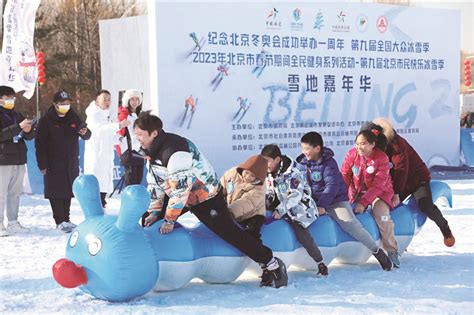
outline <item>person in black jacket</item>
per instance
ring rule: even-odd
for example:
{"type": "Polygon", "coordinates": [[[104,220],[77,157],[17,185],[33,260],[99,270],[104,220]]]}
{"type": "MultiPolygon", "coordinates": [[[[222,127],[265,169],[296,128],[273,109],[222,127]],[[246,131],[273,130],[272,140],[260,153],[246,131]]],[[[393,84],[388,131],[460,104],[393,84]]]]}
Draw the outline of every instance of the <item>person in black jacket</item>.
{"type": "Polygon", "coordinates": [[[145,220],[145,225],[149,226],[156,222],[162,212],[164,217],[159,229],[160,233],[165,234],[173,232],[177,219],[183,212],[190,211],[205,225],[222,239],[242,252],[260,265],[263,271],[261,286],[273,286],[277,288],[287,285],[288,279],[285,263],[280,259],[274,256],[271,249],[265,246],[261,242],[238,226],[231,216],[217,175],[206,158],[190,140],[175,134],[165,132],[160,118],[147,112],[142,112],[134,123],[134,131],[141,148],[148,162],[148,172],[147,177],[148,187],[151,197],[150,214],[145,220]],[[164,204],[165,196],[169,197],[165,209],[164,204]]]}
{"type": "Polygon", "coordinates": [[[31,140],[34,136],[34,132],[32,132],[32,120],[26,119],[19,113],[14,110],[15,100],[15,92],[12,87],[4,86],[0,86],[0,236],[6,236],[11,233],[27,230],[18,223],[19,199],[23,189],[23,181],[26,168],[27,154],[27,148],[24,140],[31,140]],[[3,223],[5,206],[6,208],[8,223],[7,229],[3,223]]]}
{"type": "Polygon", "coordinates": [[[72,99],[68,92],[61,90],[53,96],[53,105],[49,108],[47,112],[40,120],[37,127],[35,144],[36,148],[36,156],[39,169],[44,176],[44,192],[45,198],[49,199],[57,229],[67,233],[71,232],[76,226],[69,221],[71,198],[73,197],[72,186],[74,180],[79,174],[79,144],[78,140],[79,136],[84,140],[88,140],[91,136],[91,132],[78,116],[75,111],[70,108],[72,99]]]}

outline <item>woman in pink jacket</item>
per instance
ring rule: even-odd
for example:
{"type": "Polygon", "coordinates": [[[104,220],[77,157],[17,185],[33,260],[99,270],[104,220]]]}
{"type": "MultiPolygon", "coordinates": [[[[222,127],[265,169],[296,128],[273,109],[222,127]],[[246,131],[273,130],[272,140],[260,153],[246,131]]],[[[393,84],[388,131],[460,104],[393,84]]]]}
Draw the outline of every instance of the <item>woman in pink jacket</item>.
{"type": "Polygon", "coordinates": [[[345,182],[349,189],[348,192],[350,201],[354,206],[355,213],[362,213],[370,205],[372,209],[372,213],[380,231],[383,246],[395,267],[399,267],[400,263],[398,257],[398,246],[394,236],[394,224],[390,217],[390,208],[393,206],[391,201],[394,193],[389,172],[389,161],[387,155],[383,152],[388,141],[381,131],[375,129],[371,130],[363,130],[357,135],[355,148],[349,150],[343,162],[341,171],[345,182]]]}

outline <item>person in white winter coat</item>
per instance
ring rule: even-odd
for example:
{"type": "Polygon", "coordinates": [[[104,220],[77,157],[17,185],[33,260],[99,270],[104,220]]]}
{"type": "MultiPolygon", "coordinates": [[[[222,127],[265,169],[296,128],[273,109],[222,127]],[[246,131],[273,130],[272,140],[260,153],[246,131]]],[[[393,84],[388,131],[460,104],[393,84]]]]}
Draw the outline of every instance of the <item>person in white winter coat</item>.
{"type": "Polygon", "coordinates": [[[110,92],[106,90],[100,90],[97,94],[95,100],[91,102],[86,110],[87,117],[86,121],[88,128],[92,131],[92,135],[89,141],[85,143],[84,164],[84,174],[92,174],[96,176],[99,183],[102,204],[105,208],[106,203],[105,198],[107,193],[112,192],[113,188],[114,149],[114,145],[118,142],[118,136],[117,132],[122,128],[126,127],[131,123],[127,120],[117,123],[115,117],[111,116],[110,110],[111,100],[110,92]]]}

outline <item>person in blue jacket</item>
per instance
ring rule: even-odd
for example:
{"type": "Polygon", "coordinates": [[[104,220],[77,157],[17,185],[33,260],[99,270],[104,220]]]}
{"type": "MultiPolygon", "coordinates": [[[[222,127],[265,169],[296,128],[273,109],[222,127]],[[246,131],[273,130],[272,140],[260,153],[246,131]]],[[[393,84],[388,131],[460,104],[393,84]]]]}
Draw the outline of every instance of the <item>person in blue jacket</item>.
{"type": "Polygon", "coordinates": [[[298,167],[306,176],[308,182],[311,188],[313,198],[317,205],[319,215],[328,214],[347,233],[370,249],[375,257],[379,262],[383,269],[389,271],[394,266],[384,251],[374,240],[357,219],[354,214],[348,199],[348,193],[346,185],[340,172],[332,150],[324,146],[322,136],[316,132],[308,132],[301,139],[301,146],[302,154],[296,158],[298,167]]]}

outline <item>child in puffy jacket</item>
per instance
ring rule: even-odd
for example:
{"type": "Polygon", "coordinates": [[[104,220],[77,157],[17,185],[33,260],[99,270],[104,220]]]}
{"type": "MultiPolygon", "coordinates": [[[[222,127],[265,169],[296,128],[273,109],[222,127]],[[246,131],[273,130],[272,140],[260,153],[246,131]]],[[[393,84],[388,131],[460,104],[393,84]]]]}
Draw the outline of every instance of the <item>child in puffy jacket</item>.
{"type": "Polygon", "coordinates": [[[254,155],[238,166],[227,170],[220,180],[229,210],[233,217],[242,227],[245,230],[257,239],[261,241],[260,229],[265,219],[265,194],[266,190],[265,185],[265,180],[267,172],[267,161],[262,155],[254,155]]]}
{"type": "Polygon", "coordinates": [[[383,269],[388,271],[392,269],[392,263],[389,259],[384,251],[378,245],[357,219],[354,214],[348,199],[347,187],[340,172],[332,150],[324,146],[322,136],[316,132],[308,132],[301,139],[301,144],[302,154],[297,157],[298,167],[306,177],[311,189],[313,198],[317,204],[319,215],[327,214],[347,233],[370,249],[375,257],[379,262],[383,269]]]}
{"type": "Polygon", "coordinates": [[[273,216],[276,220],[281,218],[288,222],[293,229],[297,239],[303,246],[316,263],[318,267],[318,275],[324,276],[328,276],[328,269],[323,260],[322,255],[317,245],[307,227],[313,223],[318,217],[318,213],[316,204],[312,198],[310,188],[303,173],[300,172],[293,161],[288,157],[282,154],[279,148],[276,144],[269,144],[263,148],[261,154],[264,156],[268,163],[267,191],[266,196],[266,205],[269,210],[273,210],[273,216]]]}
{"type": "Polygon", "coordinates": [[[399,267],[400,263],[398,257],[398,246],[394,236],[394,225],[390,215],[390,210],[392,206],[392,198],[394,194],[389,170],[390,170],[388,157],[384,152],[387,140],[383,133],[376,129],[360,131],[356,138],[356,146],[347,153],[342,165],[341,173],[348,188],[349,201],[354,205],[354,212],[361,213],[366,210],[370,204],[372,208],[372,213],[379,229],[383,246],[388,253],[388,256],[395,267],[399,267]]]}

